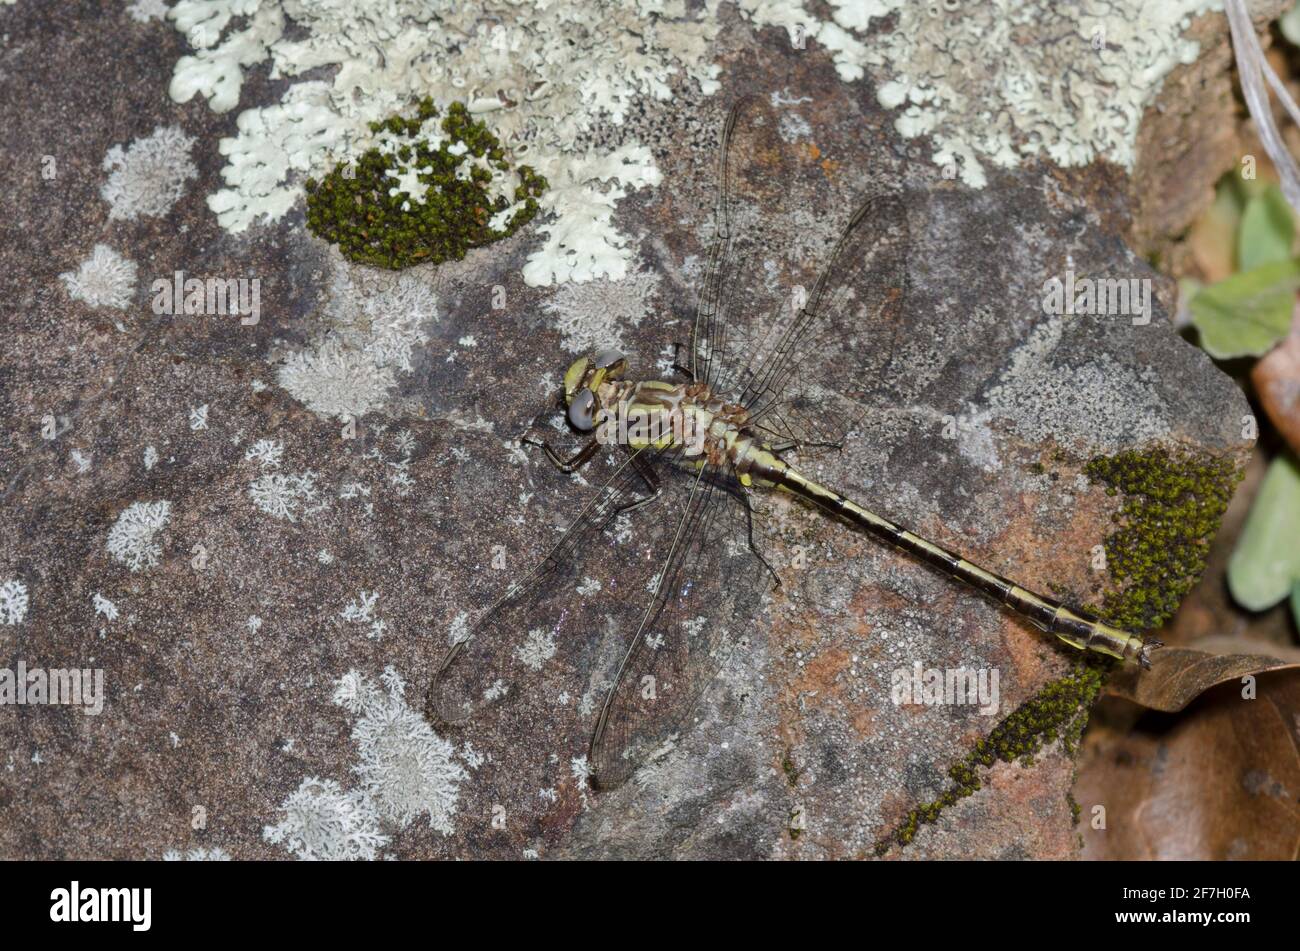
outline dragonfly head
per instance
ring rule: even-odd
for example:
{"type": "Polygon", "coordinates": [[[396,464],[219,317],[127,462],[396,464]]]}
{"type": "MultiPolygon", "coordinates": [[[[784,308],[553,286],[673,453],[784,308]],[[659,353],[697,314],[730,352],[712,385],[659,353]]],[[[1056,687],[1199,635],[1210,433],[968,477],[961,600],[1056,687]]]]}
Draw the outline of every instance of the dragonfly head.
{"type": "Polygon", "coordinates": [[[599,423],[602,413],[600,390],[602,384],[620,379],[627,370],[627,359],[621,352],[610,349],[580,358],[570,365],[564,376],[564,394],[570,422],[578,431],[589,432],[599,423]]]}

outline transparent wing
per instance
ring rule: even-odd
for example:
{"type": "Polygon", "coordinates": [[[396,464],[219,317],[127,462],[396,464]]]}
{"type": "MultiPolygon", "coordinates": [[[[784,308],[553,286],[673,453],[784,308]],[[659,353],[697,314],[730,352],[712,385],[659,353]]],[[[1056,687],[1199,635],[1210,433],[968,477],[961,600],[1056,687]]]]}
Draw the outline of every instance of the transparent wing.
{"type": "Polygon", "coordinates": [[[447,724],[459,722],[507,698],[553,696],[579,688],[591,667],[597,639],[577,626],[594,623],[617,630],[634,630],[646,592],[637,592],[634,578],[649,576],[665,550],[663,515],[649,512],[662,503],[629,508],[652,494],[640,468],[657,455],[671,458],[672,454],[643,450],[622,457],[614,472],[590,500],[548,554],[525,575],[512,583],[505,593],[444,656],[429,688],[428,710],[432,718],[447,724]]]}
{"type": "Polygon", "coordinates": [[[556,697],[571,693],[581,716],[585,705],[596,725],[591,751],[594,779],[605,789],[619,784],[669,739],[685,730],[699,696],[714,678],[729,646],[761,603],[763,586],[771,583],[765,567],[749,547],[749,519],[733,475],[688,464],[679,451],[641,452],[638,461],[653,460],[658,493],[653,502],[628,511],[628,506],[648,498],[651,491],[629,457],[597,492],[547,557],[512,587],[444,657],[429,689],[428,710],[434,720],[451,725],[496,708],[495,729],[513,736],[533,732],[528,723],[556,723],[556,697]]]}
{"type": "Polygon", "coordinates": [[[604,789],[619,785],[647,759],[666,749],[689,728],[699,700],[732,650],[739,643],[762,602],[762,593],[773,584],[767,569],[751,545],[750,509],[732,473],[708,469],[687,476],[690,483],[679,509],[672,544],[656,577],[652,596],[617,671],[594,732],[591,757],[596,783],[604,789]]]}
{"type": "Polygon", "coordinates": [[[778,113],[763,100],[745,99],[736,105],[727,118],[720,151],[714,240],[697,310],[694,349],[698,377],[749,409],[756,424],[775,440],[813,444],[838,444],[867,403],[880,399],[887,389],[901,314],[907,295],[907,255],[911,244],[903,196],[885,191],[869,196],[838,221],[808,211],[825,203],[826,175],[815,148],[785,142],[778,113]],[[816,280],[808,280],[818,260],[824,263],[816,280]]]}

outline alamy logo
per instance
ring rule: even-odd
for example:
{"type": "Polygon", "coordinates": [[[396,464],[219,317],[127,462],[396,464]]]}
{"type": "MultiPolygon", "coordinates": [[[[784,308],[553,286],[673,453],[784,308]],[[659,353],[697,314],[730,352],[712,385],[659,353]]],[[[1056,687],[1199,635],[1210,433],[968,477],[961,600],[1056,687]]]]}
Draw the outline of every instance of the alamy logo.
{"type": "Polygon", "coordinates": [[[151,926],[151,888],[81,888],[78,881],[73,880],[70,888],[56,888],[51,893],[50,919],[55,922],[131,922],[134,931],[148,931],[151,926]]]}
{"type": "Polygon", "coordinates": [[[897,705],[969,705],[978,706],[980,714],[988,716],[998,713],[1000,701],[999,669],[937,668],[924,669],[920,661],[916,661],[911,668],[899,668],[893,671],[891,681],[891,700],[897,705]]]}
{"type": "Polygon", "coordinates": [[[260,278],[186,278],[183,270],[176,270],[171,279],[159,278],[154,280],[151,288],[154,295],[152,307],[154,314],[219,316],[239,314],[241,325],[254,326],[260,321],[260,278]]]}
{"type": "Polygon", "coordinates": [[[1145,326],[1151,322],[1151,279],[1076,278],[1074,270],[1068,268],[1064,281],[1055,275],[1043,284],[1043,308],[1045,313],[1056,315],[1080,315],[1131,316],[1133,326],[1145,326]]]}
{"type": "Polygon", "coordinates": [[[20,659],[15,668],[0,668],[0,705],[79,705],[86,715],[97,715],[102,712],[104,700],[104,669],[75,669],[29,667],[20,659]]]}
{"type": "Polygon", "coordinates": [[[643,445],[672,445],[684,447],[686,457],[700,456],[709,433],[685,413],[664,413],[648,412],[624,400],[607,412],[596,429],[596,440],[602,445],[638,446],[643,445]]]}

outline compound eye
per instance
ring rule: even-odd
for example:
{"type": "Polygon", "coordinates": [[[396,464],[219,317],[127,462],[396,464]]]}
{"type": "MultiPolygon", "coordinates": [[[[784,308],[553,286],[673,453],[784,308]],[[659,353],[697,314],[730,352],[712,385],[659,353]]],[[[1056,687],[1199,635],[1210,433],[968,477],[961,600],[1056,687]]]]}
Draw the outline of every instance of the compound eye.
{"type": "Polygon", "coordinates": [[[626,356],[617,350],[607,349],[596,354],[593,359],[594,366],[598,369],[606,369],[608,378],[617,378],[626,368],[626,356]]]}
{"type": "Polygon", "coordinates": [[[585,432],[590,431],[594,426],[595,421],[596,399],[595,394],[589,389],[583,389],[577,393],[569,404],[568,417],[571,424],[580,431],[585,432]]]}

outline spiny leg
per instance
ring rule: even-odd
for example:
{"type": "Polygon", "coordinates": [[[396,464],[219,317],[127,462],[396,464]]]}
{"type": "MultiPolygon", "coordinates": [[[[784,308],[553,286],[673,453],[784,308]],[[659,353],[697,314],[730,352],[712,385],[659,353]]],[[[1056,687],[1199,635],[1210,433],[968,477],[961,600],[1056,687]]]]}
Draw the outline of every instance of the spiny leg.
{"type": "Polygon", "coordinates": [[[570,474],[588,462],[597,452],[599,448],[599,440],[593,439],[575,454],[567,460],[561,458],[546,441],[525,436],[522,440],[524,444],[542,448],[553,465],[562,472],[570,474]]]}
{"type": "Polygon", "coordinates": [[[643,460],[639,453],[632,456],[630,462],[632,467],[646,484],[650,492],[648,496],[624,504],[615,509],[613,516],[621,515],[656,502],[662,493],[662,486],[658,477],[650,464],[643,460]]]}
{"type": "Polygon", "coordinates": [[[758,547],[754,539],[753,509],[750,499],[750,491],[745,489],[739,494],[745,510],[746,520],[747,544],[750,551],[763,565],[773,579],[773,591],[778,590],[781,586],[780,577],[758,547]]]}
{"type": "Polygon", "coordinates": [[[778,454],[805,449],[820,449],[824,448],[842,451],[843,447],[843,441],[829,442],[789,439],[768,445],[769,451],[778,454]]]}
{"type": "Polygon", "coordinates": [[[689,381],[694,379],[691,369],[682,363],[680,353],[686,346],[677,340],[673,343],[674,349],[674,356],[671,368],[677,372],[683,374],[689,381]]]}

